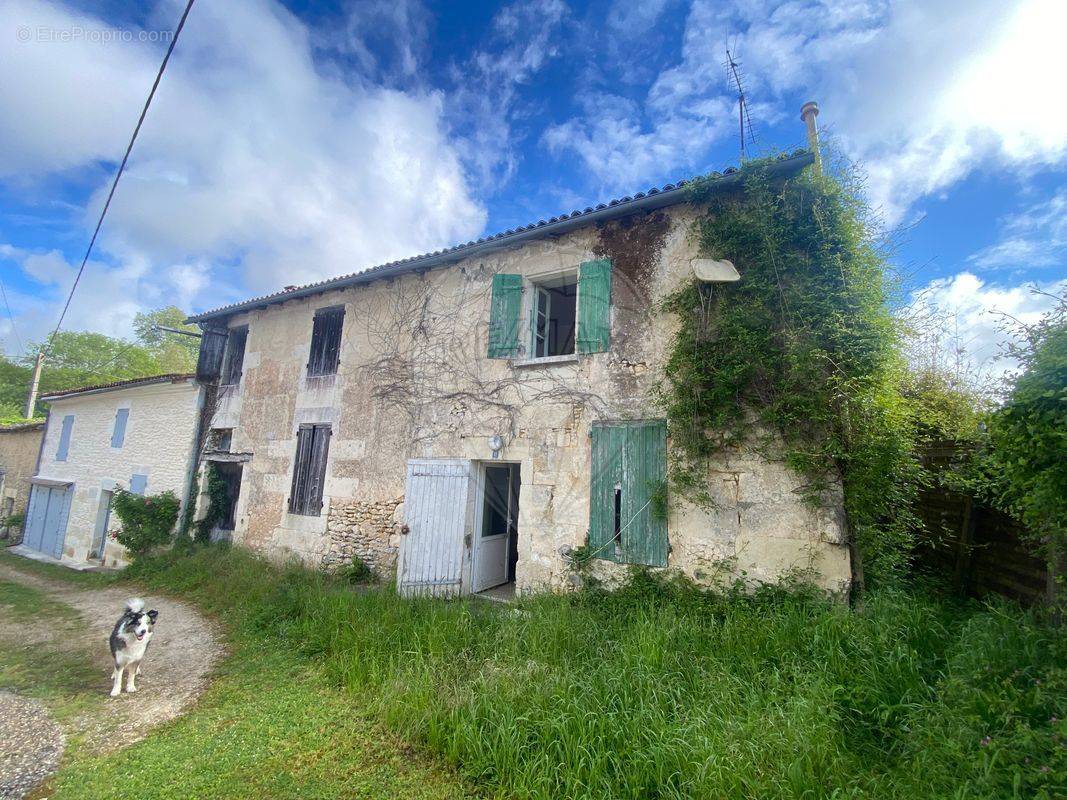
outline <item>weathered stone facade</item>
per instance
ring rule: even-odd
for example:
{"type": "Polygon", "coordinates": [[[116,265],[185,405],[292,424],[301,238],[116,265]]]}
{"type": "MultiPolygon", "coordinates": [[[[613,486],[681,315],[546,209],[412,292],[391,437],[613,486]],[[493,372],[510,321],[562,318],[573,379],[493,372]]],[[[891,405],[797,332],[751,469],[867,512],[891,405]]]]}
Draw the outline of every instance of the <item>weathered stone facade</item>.
{"type": "Polygon", "coordinates": [[[25,513],[30,491],[30,480],[34,473],[45,426],[44,422],[29,423],[0,426],[0,537],[16,540],[20,533],[20,528],[5,529],[2,522],[10,516],[21,515],[25,513]]]}
{"type": "MultiPolygon", "coordinates": [[[[641,213],[455,259],[453,263],[289,299],[282,295],[257,308],[212,317],[211,325],[249,326],[241,383],[223,392],[212,426],[233,430],[233,450],[252,455],[245,472],[234,540],[281,560],[294,556],[317,565],[363,551],[383,573],[391,571],[396,551],[387,512],[403,494],[409,459],[462,459],[484,464],[495,459],[520,466],[516,582],[521,591],[571,586],[572,567],[565,553],[586,543],[590,516],[591,426],[598,421],[663,418],[654,395],[679,320],[664,310],[662,300],[692,279],[692,261],[699,256],[691,228],[701,210],[680,202],[649,214],[641,213]],[[519,275],[528,287],[597,258],[612,259],[610,348],[550,362],[487,358],[492,280],[497,273],[519,275]],[[287,510],[300,424],[332,426],[321,514],[303,517],[287,510]],[[342,305],[346,309],[337,375],[309,378],[306,370],[315,310],[342,305]]],[[[803,480],[780,463],[746,450],[720,457],[708,470],[709,490],[718,505],[709,510],[672,495],[668,511],[669,567],[702,581],[725,571],[759,581],[806,569],[826,589],[839,592],[850,583],[839,487],[827,499],[826,510],[814,510],[803,502],[803,480]]],[[[622,573],[619,564],[599,563],[605,573],[622,573]]],[[[531,330],[528,305],[519,329],[531,330]]]]}
{"type": "Polygon", "coordinates": [[[403,518],[403,498],[394,500],[338,502],[331,507],[327,523],[327,549],[322,558],[322,566],[333,567],[352,563],[356,557],[369,566],[377,576],[384,579],[391,576],[395,569],[403,518]]]}

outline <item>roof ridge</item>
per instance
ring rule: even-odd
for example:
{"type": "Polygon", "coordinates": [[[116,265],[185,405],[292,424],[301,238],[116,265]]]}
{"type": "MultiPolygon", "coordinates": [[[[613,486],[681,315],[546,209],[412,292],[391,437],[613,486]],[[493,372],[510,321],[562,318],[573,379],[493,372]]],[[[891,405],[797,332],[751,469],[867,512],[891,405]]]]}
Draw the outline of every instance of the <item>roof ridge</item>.
{"type": "Polygon", "coordinates": [[[63,390],[54,392],[42,393],[39,399],[43,401],[53,398],[60,398],[66,396],[100,390],[123,388],[131,386],[142,385],[195,378],[195,373],[166,373],[156,375],[139,377],[63,390]]]}
{"type": "MultiPolygon", "coordinates": [[[[284,289],[223,306],[188,317],[186,323],[198,322],[313,294],[395,273],[410,272],[429,261],[431,265],[445,262],[466,252],[503,245],[510,240],[518,241],[562,227],[572,227],[583,222],[615,217],[647,207],[657,208],[684,202],[683,189],[698,181],[709,180],[732,185],[743,171],[754,166],[750,164],[740,168],[732,167],[684,179],[623,197],[552,217],[444,248],[379,264],[354,272],[284,289]]],[[[778,169],[794,167],[798,170],[813,162],[811,151],[802,148],[773,158],[771,166],[778,169]]]]}

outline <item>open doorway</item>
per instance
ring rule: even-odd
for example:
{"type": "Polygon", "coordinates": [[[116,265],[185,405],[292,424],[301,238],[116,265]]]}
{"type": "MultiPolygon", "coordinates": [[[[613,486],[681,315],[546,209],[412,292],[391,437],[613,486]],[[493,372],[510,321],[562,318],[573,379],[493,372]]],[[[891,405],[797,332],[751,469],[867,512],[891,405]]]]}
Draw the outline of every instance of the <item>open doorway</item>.
{"type": "Polygon", "coordinates": [[[517,527],[521,479],[519,464],[501,463],[486,463],[482,465],[480,517],[476,528],[478,532],[473,573],[473,592],[478,593],[491,592],[495,595],[514,595],[515,572],[518,556],[517,544],[518,534],[517,527]]]}
{"type": "Polygon", "coordinates": [[[218,538],[226,538],[236,529],[236,511],[239,498],[243,471],[243,464],[230,462],[212,462],[217,475],[225,488],[225,501],[220,519],[217,524],[218,538]]]}

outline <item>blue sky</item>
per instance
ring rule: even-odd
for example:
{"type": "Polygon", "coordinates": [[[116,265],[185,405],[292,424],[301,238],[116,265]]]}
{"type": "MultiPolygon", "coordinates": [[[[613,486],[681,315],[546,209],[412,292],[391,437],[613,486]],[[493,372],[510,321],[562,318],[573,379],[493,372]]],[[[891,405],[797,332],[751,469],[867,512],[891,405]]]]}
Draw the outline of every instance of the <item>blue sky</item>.
{"type": "MultiPolygon", "coordinates": [[[[1062,293],[1067,269],[1067,118],[1059,77],[1067,73],[1067,51],[1058,40],[1067,23],[1067,6],[1059,0],[992,1],[870,0],[572,2],[531,0],[509,3],[197,1],[144,129],[69,317],[69,327],[126,335],[135,312],[171,303],[193,311],[422,252],[737,163],[736,104],[722,65],[729,45],[746,73],[758,153],[804,144],[800,104],[818,100],[822,128],[837,150],[864,166],[870,195],[889,227],[904,230],[895,260],[915,305],[947,324],[972,358],[984,363],[997,347],[996,310],[1031,320],[1051,301],[1028,291],[1027,284],[1062,293]]],[[[0,13],[0,271],[15,323],[0,309],[0,340],[6,353],[18,353],[53,324],[163,50],[159,32],[172,29],[183,4],[177,0],[142,3],[4,0],[0,13]]]]}

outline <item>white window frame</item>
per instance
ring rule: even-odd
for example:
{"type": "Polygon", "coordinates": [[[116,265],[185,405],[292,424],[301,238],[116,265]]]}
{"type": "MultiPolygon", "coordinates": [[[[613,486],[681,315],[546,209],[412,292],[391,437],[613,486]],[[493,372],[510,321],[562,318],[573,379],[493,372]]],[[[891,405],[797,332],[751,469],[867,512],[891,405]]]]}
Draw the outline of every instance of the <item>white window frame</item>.
{"type": "MultiPolygon", "coordinates": [[[[519,330],[526,330],[525,340],[519,340],[525,356],[519,364],[544,364],[573,362],[578,360],[577,345],[577,334],[580,298],[579,289],[579,265],[571,266],[525,275],[523,290],[524,296],[522,326],[519,330]],[[539,312],[538,300],[543,294],[546,302],[545,315],[547,320],[551,318],[551,295],[545,289],[543,285],[562,280],[575,285],[575,333],[574,352],[555,356],[542,355],[539,351],[536,319],[539,312]]],[[[544,350],[548,345],[547,330],[543,342],[544,350]]]]}

